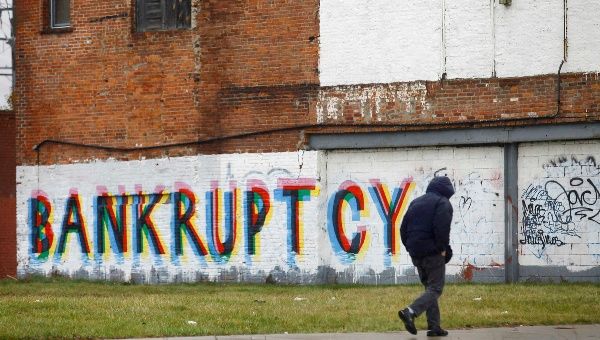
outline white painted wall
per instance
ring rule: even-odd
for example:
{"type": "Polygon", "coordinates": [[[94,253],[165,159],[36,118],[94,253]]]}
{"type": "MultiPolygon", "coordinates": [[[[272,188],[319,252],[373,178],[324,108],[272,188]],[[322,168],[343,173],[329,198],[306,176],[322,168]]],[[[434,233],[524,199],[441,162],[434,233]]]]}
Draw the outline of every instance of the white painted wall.
{"type": "MultiPolygon", "coordinates": [[[[279,178],[317,178],[315,152],[264,154],[241,154],[171,158],[123,162],[111,160],[83,164],[17,167],[17,210],[18,274],[37,273],[47,274],[56,271],[70,276],[79,275],[101,278],[110,278],[113,272],[121,273],[120,280],[130,280],[133,275],[141,275],[148,281],[156,282],[156,276],[160,275],[159,281],[171,281],[175,280],[194,281],[200,274],[206,279],[217,280],[223,275],[231,272],[232,268],[245,269],[233,273],[233,280],[241,280],[241,276],[260,275],[262,270],[268,272],[278,267],[284,270],[290,267],[291,256],[288,251],[287,204],[275,198],[279,178]],[[111,251],[103,256],[95,253],[95,226],[94,200],[98,193],[98,186],[105,186],[111,194],[117,195],[122,191],[135,195],[137,185],[146,193],[154,193],[157,186],[164,186],[164,192],[175,192],[175,183],[182,182],[190,186],[198,199],[195,223],[200,238],[208,245],[206,225],[206,192],[211,191],[211,182],[217,179],[223,191],[228,191],[230,181],[236,181],[240,191],[239,204],[240,208],[237,246],[228,262],[220,262],[213,256],[195,256],[189,243],[185,243],[184,256],[178,257],[172,249],[172,204],[163,202],[157,206],[151,215],[167,253],[159,255],[149,251],[146,240],[144,246],[146,251],[138,256],[133,250],[131,231],[131,209],[128,209],[129,235],[129,251],[120,257],[111,251]],[[245,250],[245,235],[243,225],[243,195],[249,179],[262,180],[268,187],[271,197],[271,217],[259,235],[259,253],[255,256],[247,256],[245,250]],[[42,190],[52,202],[52,224],[56,240],[47,261],[37,260],[38,255],[31,252],[31,236],[29,200],[37,190],[42,190]],[[68,239],[67,251],[62,257],[56,253],[56,245],[59,238],[67,198],[71,189],[76,189],[79,194],[90,247],[94,251],[88,256],[83,255],[76,234],[71,233],[68,239]]],[[[303,256],[293,257],[295,270],[307,277],[316,272],[318,264],[317,257],[306,255],[315,254],[318,236],[317,220],[313,212],[318,208],[317,190],[311,200],[302,203],[303,240],[303,256]]]]}
{"type": "MultiPolygon", "coordinates": [[[[392,192],[404,178],[412,178],[415,187],[406,202],[423,193],[434,173],[451,176],[458,191],[452,201],[456,210],[451,237],[455,256],[448,271],[449,275],[458,274],[469,264],[481,269],[489,269],[503,264],[502,149],[497,147],[483,148],[439,148],[320,153],[314,152],[202,156],[123,162],[111,160],[83,164],[19,167],[17,171],[18,272],[21,276],[34,273],[47,275],[55,271],[70,276],[155,282],[205,279],[218,280],[247,280],[275,273],[292,282],[316,282],[321,269],[326,267],[342,276],[341,281],[379,283],[405,282],[414,278],[414,271],[405,250],[400,247],[396,256],[386,256],[383,235],[383,223],[370,192],[371,180],[376,178],[392,192]],[[228,190],[230,181],[235,180],[243,192],[251,179],[260,179],[267,185],[271,198],[271,214],[259,236],[258,255],[247,255],[243,209],[238,214],[239,224],[236,249],[227,262],[214,255],[200,256],[194,254],[189,243],[185,242],[184,255],[178,256],[174,253],[172,224],[173,206],[169,200],[161,201],[150,215],[166,251],[164,255],[156,254],[144,239],[145,251],[139,255],[134,250],[132,231],[132,206],[128,207],[129,249],[123,254],[117,254],[109,247],[103,256],[96,251],[96,233],[95,198],[102,186],[115,196],[121,193],[135,194],[140,186],[145,193],[155,193],[160,186],[168,193],[176,191],[176,183],[183,182],[189,186],[198,198],[195,223],[200,238],[209,246],[205,205],[207,201],[205,194],[211,190],[211,181],[217,180],[224,191],[228,190]],[[368,235],[368,243],[353,260],[334,252],[335,244],[328,228],[328,204],[342,182],[348,180],[355,181],[364,193],[368,209],[360,221],[354,222],[346,213],[346,230],[349,234],[359,225],[365,225],[368,235]],[[301,255],[291,253],[289,242],[289,213],[287,204],[279,198],[278,181],[284,179],[311,179],[316,185],[310,200],[301,204],[301,255]],[[42,190],[52,205],[51,223],[55,241],[47,259],[39,259],[39,254],[33,252],[30,199],[42,190]],[[61,255],[57,251],[66,209],[67,196],[74,191],[78,192],[90,251],[89,256],[82,252],[77,233],[69,233],[66,243],[66,252],[61,255]]],[[[240,197],[240,210],[245,205],[240,197]]],[[[396,230],[401,222],[401,215],[397,221],[396,230]]]]}
{"type": "MultiPolygon", "coordinates": [[[[446,273],[457,277],[475,275],[475,280],[504,281],[504,182],[503,147],[485,147],[439,147],[343,151],[199,156],[123,162],[112,160],[82,164],[17,167],[17,259],[19,275],[59,273],[70,276],[151,282],[211,280],[264,280],[268,274],[289,282],[310,283],[327,281],[323,275],[337,274],[338,282],[399,283],[415,280],[415,272],[406,251],[400,244],[398,229],[403,213],[396,222],[397,252],[391,255],[386,252],[384,223],[373,190],[374,179],[384,185],[388,199],[403,182],[410,181],[406,203],[423,194],[430,179],[437,174],[450,176],[457,191],[451,202],[455,210],[450,241],[455,253],[446,273]],[[144,252],[138,255],[134,250],[132,231],[133,203],[128,206],[128,251],[119,255],[110,248],[103,256],[96,251],[96,233],[95,198],[104,186],[109,193],[134,195],[140,187],[143,193],[176,192],[178,183],[185,183],[196,194],[195,228],[206,246],[211,247],[207,227],[206,196],[216,179],[222,191],[229,191],[229,181],[236,181],[239,192],[238,232],[235,250],[228,260],[215,255],[198,256],[184,239],[184,256],[178,256],[174,250],[172,221],[173,203],[165,198],[152,212],[151,217],[166,251],[164,255],[156,254],[144,238],[144,252]],[[350,239],[355,232],[365,229],[368,237],[357,255],[342,252],[332,231],[332,199],[347,180],[357,185],[365,200],[365,210],[355,221],[347,204],[343,213],[343,235],[350,239]],[[243,193],[251,180],[263,180],[269,193],[271,212],[258,238],[257,255],[249,255],[246,250],[246,236],[243,193]],[[292,252],[289,240],[290,215],[287,202],[281,198],[281,179],[304,179],[316,185],[309,199],[299,204],[301,233],[301,255],[292,252]],[[54,235],[54,242],[47,259],[41,259],[32,249],[31,199],[41,190],[53,206],[50,221],[54,235]],[[57,252],[68,196],[76,191],[79,196],[90,252],[89,256],[81,251],[77,234],[69,233],[63,255],[57,252]]],[[[600,164],[600,141],[579,141],[575,142],[523,144],[519,149],[519,262],[525,276],[536,276],[593,278],[600,264],[600,164]]]]}
{"type": "Polygon", "coordinates": [[[437,79],[441,74],[441,38],[440,23],[442,16],[441,1],[420,0],[404,2],[400,6],[397,0],[323,0],[320,6],[320,79],[322,85],[373,83],[384,83],[398,81],[400,77],[413,80],[418,79],[437,79]]]}
{"type": "MultiPolygon", "coordinates": [[[[391,264],[397,274],[396,281],[401,280],[403,275],[415,272],[406,250],[402,246],[398,256],[388,259],[384,254],[384,232],[375,202],[367,190],[371,179],[378,179],[388,186],[390,194],[403,180],[412,179],[416,185],[410,196],[409,201],[425,193],[426,187],[435,174],[448,176],[455,186],[456,194],[450,199],[454,209],[454,215],[451,232],[451,245],[454,251],[454,256],[447,268],[447,275],[459,275],[469,264],[479,269],[478,275],[492,275],[489,271],[503,266],[504,260],[503,149],[499,147],[445,148],[413,148],[407,149],[335,152],[327,153],[327,168],[326,185],[328,198],[334,194],[342,182],[349,179],[361,185],[368,200],[368,215],[357,224],[368,225],[371,235],[368,253],[352,262],[354,270],[365,273],[374,270],[375,273],[384,273],[387,264],[391,264]]],[[[325,258],[330,260],[328,265],[343,271],[345,257],[331,253],[325,258]]],[[[346,228],[348,238],[354,230],[350,221],[346,228]]]]}
{"type": "Polygon", "coordinates": [[[519,261],[522,266],[555,267],[566,267],[574,273],[592,269],[600,265],[600,163],[596,163],[600,158],[600,141],[579,141],[575,142],[527,144],[519,147],[519,180],[520,202],[519,206],[520,226],[519,238],[520,242],[519,261]],[[547,237],[550,242],[542,243],[540,236],[547,237]],[[527,239],[526,234],[537,236],[527,239]],[[523,206],[528,206],[527,212],[523,206]]]}
{"type": "MultiPolygon", "coordinates": [[[[2,11],[0,18],[0,37],[4,40],[0,40],[0,66],[1,68],[0,73],[5,74],[0,76],[0,109],[5,109],[10,108],[9,106],[8,99],[12,91],[12,82],[13,82],[11,73],[12,65],[12,48],[6,39],[11,37],[11,26],[12,10],[10,11],[2,11]]],[[[12,8],[12,0],[0,0],[0,8],[12,8]]]]}
{"type": "MultiPolygon", "coordinates": [[[[525,0],[513,1],[511,6],[500,5],[496,0],[477,1],[473,0],[411,1],[402,3],[390,0],[321,0],[320,7],[320,80],[323,86],[355,84],[400,82],[419,80],[438,80],[445,71],[448,78],[487,78],[494,74],[499,77],[514,77],[556,73],[563,58],[563,0],[525,0]]],[[[597,19],[600,14],[600,2],[593,0],[567,1],[567,23],[568,55],[562,72],[600,72],[600,24],[597,19]]]]}
{"type": "Polygon", "coordinates": [[[455,1],[445,1],[444,30],[445,38],[446,70],[448,78],[483,78],[492,76],[494,64],[493,19],[492,21],[493,9],[488,1],[457,0],[455,1]]]}
{"type": "Polygon", "coordinates": [[[568,62],[565,66],[567,71],[578,72],[598,71],[600,68],[599,48],[600,42],[600,20],[597,19],[600,14],[600,1],[579,1],[570,1],[568,11],[569,15],[568,28],[568,62]]]}

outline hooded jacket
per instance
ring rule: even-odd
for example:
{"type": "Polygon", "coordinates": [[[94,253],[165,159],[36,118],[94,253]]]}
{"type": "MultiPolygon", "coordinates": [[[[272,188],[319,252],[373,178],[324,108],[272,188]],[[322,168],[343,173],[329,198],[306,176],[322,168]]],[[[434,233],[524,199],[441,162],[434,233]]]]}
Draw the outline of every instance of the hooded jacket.
{"type": "Polygon", "coordinates": [[[444,251],[449,249],[450,230],[453,214],[453,209],[449,199],[455,192],[449,177],[441,176],[432,179],[428,186],[425,194],[417,198],[411,202],[401,224],[401,241],[408,251],[411,257],[420,258],[436,254],[440,254],[444,251]]]}

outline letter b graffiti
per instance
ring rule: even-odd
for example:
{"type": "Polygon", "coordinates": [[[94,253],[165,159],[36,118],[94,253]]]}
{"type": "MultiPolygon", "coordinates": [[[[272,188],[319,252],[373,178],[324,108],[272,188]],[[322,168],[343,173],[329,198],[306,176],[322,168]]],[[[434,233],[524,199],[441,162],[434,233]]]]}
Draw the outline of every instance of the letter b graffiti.
{"type": "Polygon", "coordinates": [[[39,195],[36,197],[30,199],[30,215],[31,231],[32,253],[36,254],[40,254],[40,259],[44,259],[47,258],[49,251],[53,243],[54,236],[51,225],[49,221],[51,212],[51,205],[47,198],[39,195]]]}

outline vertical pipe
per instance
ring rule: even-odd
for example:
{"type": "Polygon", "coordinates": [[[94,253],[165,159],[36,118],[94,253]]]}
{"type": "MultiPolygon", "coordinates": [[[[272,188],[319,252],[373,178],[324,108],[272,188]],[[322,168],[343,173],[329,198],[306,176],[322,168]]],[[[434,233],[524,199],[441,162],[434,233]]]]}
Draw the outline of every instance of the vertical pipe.
{"type": "Polygon", "coordinates": [[[518,243],[518,206],[519,202],[518,185],[518,144],[514,143],[504,145],[504,178],[505,206],[505,283],[511,283],[518,282],[519,278],[518,243]]]}
{"type": "Polygon", "coordinates": [[[567,61],[568,53],[568,18],[567,14],[568,10],[568,5],[567,1],[569,0],[564,0],[563,3],[563,61],[565,62],[567,61]]]}
{"type": "Polygon", "coordinates": [[[446,0],[442,0],[442,5],[441,38],[441,79],[445,79],[447,75],[446,62],[447,55],[446,46],[446,34],[445,30],[446,24],[446,0]]]}
{"type": "Polygon", "coordinates": [[[496,42],[495,31],[496,27],[495,22],[495,0],[490,0],[490,11],[491,27],[492,49],[492,77],[496,77],[496,42]]]}
{"type": "Polygon", "coordinates": [[[556,98],[557,108],[555,113],[550,118],[554,118],[558,116],[561,112],[561,71],[564,64],[567,60],[568,48],[568,43],[567,28],[568,22],[567,11],[568,7],[567,4],[567,0],[563,0],[563,58],[559,66],[557,74],[557,81],[556,98]]]}
{"type": "MultiPolygon", "coordinates": [[[[16,59],[15,36],[15,13],[14,8],[15,4],[11,2],[9,6],[10,10],[9,20],[10,20],[11,39],[10,43],[11,49],[11,63],[12,75],[11,98],[11,102],[14,97],[12,94],[15,92],[16,80],[16,70],[15,63],[16,59]]],[[[13,110],[17,109],[14,106],[15,103],[11,103],[11,109],[13,110]]]]}

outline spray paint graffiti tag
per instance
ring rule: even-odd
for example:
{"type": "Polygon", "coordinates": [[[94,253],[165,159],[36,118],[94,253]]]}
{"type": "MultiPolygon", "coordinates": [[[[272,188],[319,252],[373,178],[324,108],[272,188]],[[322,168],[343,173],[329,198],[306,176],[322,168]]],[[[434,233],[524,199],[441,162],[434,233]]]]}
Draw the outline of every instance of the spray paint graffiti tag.
{"type": "Polygon", "coordinates": [[[600,224],[600,194],[599,185],[589,178],[574,177],[569,179],[568,185],[564,185],[555,180],[548,180],[544,185],[530,185],[522,194],[522,234],[524,238],[520,240],[520,244],[530,244],[543,246],[538,253],[539,257],[547,245],[561,246],[566,244],[565,237],[578,237],[578,225],[587,221],[600,224]]]}

